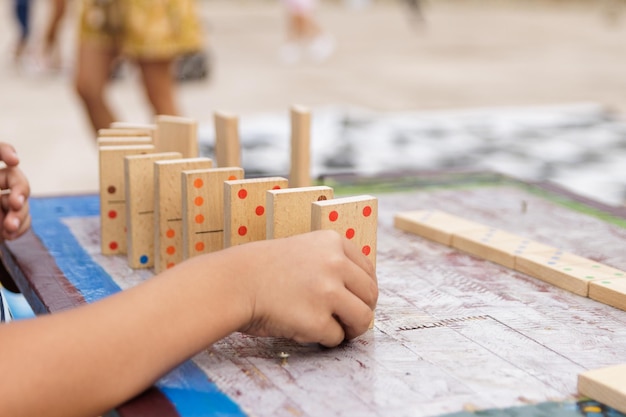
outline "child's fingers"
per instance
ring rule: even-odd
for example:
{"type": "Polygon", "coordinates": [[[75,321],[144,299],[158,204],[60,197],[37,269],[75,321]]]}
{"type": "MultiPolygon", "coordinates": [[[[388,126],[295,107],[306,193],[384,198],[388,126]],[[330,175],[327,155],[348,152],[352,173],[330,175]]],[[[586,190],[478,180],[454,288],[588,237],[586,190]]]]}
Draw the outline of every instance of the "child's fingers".
{"type": "Polygon", "coordinates": [[[373,311],[371,307],[353,294],[347,291],[338,301],[335,309],[335,314],[343,328],[345,333],[345,339],[352,339],[364,333],[368,328],[373,319],[373,311]]]}
{"type": "Polygon", "coordinates": [[[19,159],[15,150],[13,146],[7,143],[0,142],[0,161],[5,161],[6,165],[10,167],[17,166],[19,163],[19,159]]]}

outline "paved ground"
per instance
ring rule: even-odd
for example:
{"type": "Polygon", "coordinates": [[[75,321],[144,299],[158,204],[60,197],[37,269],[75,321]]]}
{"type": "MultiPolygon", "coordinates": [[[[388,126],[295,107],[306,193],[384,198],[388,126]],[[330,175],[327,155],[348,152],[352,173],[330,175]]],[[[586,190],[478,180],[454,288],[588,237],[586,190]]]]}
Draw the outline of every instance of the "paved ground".
{"type": "MultiPolygon", "coordinates": [[[[380,0],[365,8],[352,8],[347,2],[327,1],[320,11],[320,22],[336,37],[337,51],[325,64],[302,63],[287,66],[277,58],[284,31],[283,14],[277,1],[198,0],[214,60],[213,73],[209,81],[181,84],[180,99],[184,113],[204,123],[210,121],[213,110],[227,110],[240,114],[244,123],[248,115],[285,113],[290,104],[301,103],[316,109],[336,105],[385,112],[563,105],[584,102],[605,106],[619,115],[626,111],[626,22],[610,25],[603,14],[602,1],[432,0],[426,3],[426,24],[417,28],[411,25],[406,12],[398,2],[380,0]]],[[[63,36],[62,50],[68,70],[57,76],[15,70],[9,63],[13,38],[10,29],[0,32],[0,137],[15,144],[22,155],[23,167],[29,174],[35,194],[93,191],[97,189],[97,163],[94,142],[71,86],[71,64],[74,38],[71,8],[63,36]]],[[[131,70],[112,88],[111,97],[121,120],[143,122],[152,120],[131,70]]],[[[8,29],[12,24],[9,4],[4,4],[0,12],[0,26],[8,29]]],[[[47,5],[44,0],[35,0],[36,24],[43,20],[47,5]]]]}

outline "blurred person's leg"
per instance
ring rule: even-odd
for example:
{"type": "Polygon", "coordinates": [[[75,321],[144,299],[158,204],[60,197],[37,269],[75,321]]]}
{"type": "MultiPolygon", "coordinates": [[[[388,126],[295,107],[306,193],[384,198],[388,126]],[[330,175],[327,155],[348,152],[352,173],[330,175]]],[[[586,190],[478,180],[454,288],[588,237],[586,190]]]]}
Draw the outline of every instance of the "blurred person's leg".
{"type": "Polygon", "coordinates": [[[15,17],[17,21],[19,30],[18,39],[15,46],[14,55],[15,62],[18,63],[25,53],[30,33],[30,0],[14,0],[14,9],[15,17]]]}
{"type": "Polygon", "coordinates": [[[151,105],[155,115],[178,115],[178,111],[175,98],[176,96],[176,88],[172,70],[173,60],[139,60],[137,63],[141,73],[146,95],[151,105]]]}
{"type": "Polygon", "coordinates": [[[110,80],[110,76],[113,64],[118,56],[117,51],[113,48],[93,42],[81,42],[79,45],[76,63],[75,86],[77,92],[84,106],[95,134],[101,128],[108,128],[115,119],[111,110],[105,99],[105,89],[110,80]]]}
{"type": "Polygon", "coordinates": [[[67,0],[49,0],[53,3],[46,30],[43,49],[43,58],[47,66],[54,68],[58,68],[61,64],[60,59],[60,53],[58,43],[58,35],[61,23],[66,11],[66,4],[67,0]]]}

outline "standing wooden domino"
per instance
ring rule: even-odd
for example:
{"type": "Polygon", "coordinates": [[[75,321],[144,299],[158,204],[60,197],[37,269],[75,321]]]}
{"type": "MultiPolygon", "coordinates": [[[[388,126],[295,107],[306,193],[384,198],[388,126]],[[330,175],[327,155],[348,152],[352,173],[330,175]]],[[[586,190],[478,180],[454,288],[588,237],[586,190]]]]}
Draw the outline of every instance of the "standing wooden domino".
{"type": "Polygon", "coordinates": [[[221,112],[214,113],[215,137],[215,158],[218,167],[236,167],[241,166],[241,158],[240,141],[238,127],[238,118],[234,115],[221,112]]]}
{"type": "Polygon", "coordinates": [[[182,248],[182,187],[181,172],[188,170],[212,168],[212,160],[208,158],[187,158],[185,159],[158,161],[154,162],[155,196],[155,259],[154,270],[158,273],[179,263],[183,259],[182,248]]]}
{"type": "Polygon", "coordinates": [[[266,191],[274,189],[283,189],[288,187],[287,179],[279,177],[247,179],[230,181],[224,183],[224,248],[245,243],[266,239],[266,191]]]}
{"type": "Polygon", "coordinates": [[[293,106],[290,110],[291,130],[291,162],[289,178],[289,188],[302,187],[311,186],[310,157],[311,115],[309,110],[305,108],[297,106],[293,106]]]}
{"type": "Polygon", "coordinates": [[[151,145],[132,145],[130,146],[103,146],[99,148],[99,173],[100,207],[101,251],[104,255],[126,254],[126,202],[124,172],[124,156],[152,153],[155,148],[151,145]]]}
{"type": "Polygon", "coordinates": [[[154,239],[155,235],[154,226],[155,193],[154,186],[154,161],[182,159],[182,154],[175,152],[159,153],[141,155],[125,156],[124,174],[126,185],[126,196],[127,250],[128,263],[131,268],[150,268],[154,266],[154,239]]]}
{"type": "Polygon", "coordinates": [[[157,137],[156,146],[158,152],[180,152],[184,158],[195,158],[199,156],[198,140],[197,135],[198,131],[197,122],[193,119],[176,116],[162,115],[158,115],[155,119],[157,130],[157,137]]]}
{"type": "Polygon", "coordinates": [[[590,370],[579,374],[578,379],[578,390],[580,394],[584,395],[626,414],[626,364],[622,364],[598,369],[590,370]]]}
{"type": "Polygon", "coordinates": [[[224,181],[244,179],[244,169],[237,167],[225,167],[208,169],[183,171],[182,176],[183,252],[183,260],[203,253],[215,252],[224,248],[224,181]]]}
{"type": "Polygon", "coordinates": [[[332,188],[327,186],[314,186],[310,187],[289,188],[278,190],[271,190],[267,191],[267,204],[266,239],[282,238],[311,231],[311,208],[313,202],[318,201],[331,200],[334,196],[334,192],[332,188]]]}
{"type": "Polygon", "coordinates": [[[360,195],[362,196],[346,197],[312,203],[311,230],[331,229],[336,231],[357,245],[361,252],[366,255],[375,267],[376,263],[378,204],[377,198],[369,195],[360,195]]]}

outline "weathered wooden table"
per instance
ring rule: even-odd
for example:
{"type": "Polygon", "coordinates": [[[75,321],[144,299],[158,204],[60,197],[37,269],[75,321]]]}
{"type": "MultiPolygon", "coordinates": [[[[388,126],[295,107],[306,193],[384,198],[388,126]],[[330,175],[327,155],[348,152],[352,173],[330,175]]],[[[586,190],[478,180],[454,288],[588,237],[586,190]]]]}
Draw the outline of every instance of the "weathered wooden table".
{"type": "MultiPolygon", "coordinates": [[[[393,229],[393,215],[398,211],[435,208],[553,245],[626,271],[626,210],[603,206],[545,186],[531,185],[492,174],[423,173],[404,177],[369,179],[335,179],[326,182],[340,195],[373,194],[379,198],[378,272],[380,295],[374,328],[359,338],[332,350],[313,345],[298,345],[290,341],[233,334],[172,371],[146,393],[114,411],[110,415],[135,416],[431,416],[449,413],[471,414],[473,410],[498,410],[495,415],[592,415],[601,405],[576,402],[576,379],[580,371],[626,362],[626,312],[567,292],[520,273],[393,229]]],[[[37,313],[54,312],[89,303],[150,278],[152,271],[129,269],[124,257],[100,255],[99,247],[98,197],[84,196],[33,198],[34,231],[2,248],[2,261],[37,313]]]]}

